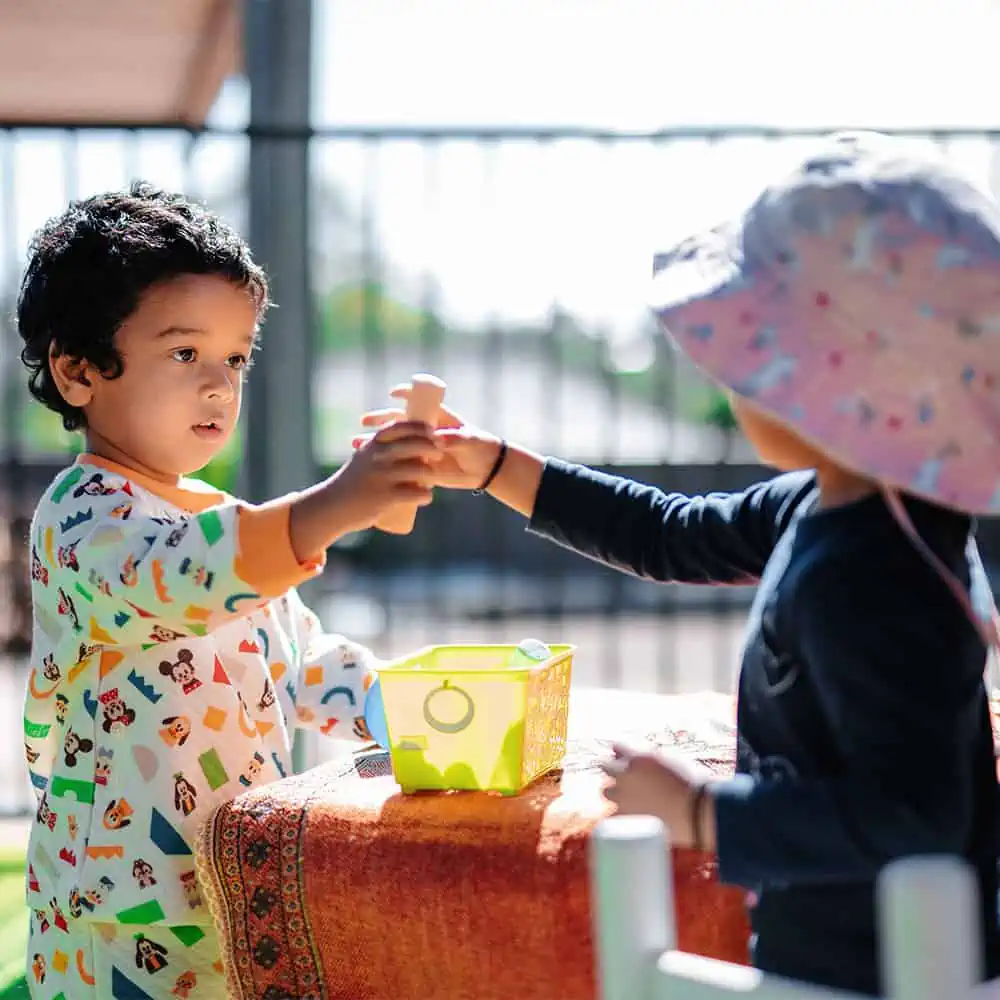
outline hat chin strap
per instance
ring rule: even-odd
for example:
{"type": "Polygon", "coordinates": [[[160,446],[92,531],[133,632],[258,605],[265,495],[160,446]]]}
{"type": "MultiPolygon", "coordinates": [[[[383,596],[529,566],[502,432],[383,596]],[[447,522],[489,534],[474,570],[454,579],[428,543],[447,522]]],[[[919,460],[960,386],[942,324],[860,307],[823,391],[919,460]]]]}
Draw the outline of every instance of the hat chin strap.
{"type": "Polygon", "coordinates": [[[968,594],[957,579],[925,542],[914,525],[897,491],[881,483],[880,488],[888,508],[899,525],[925,560],[939,575],[949,588],[973,625],[979,633],[991,654],[997,656],[1000,652],[1000,618],[995,603],[991,600],[990,619],[985,621],[977,615],[968,594]]]}

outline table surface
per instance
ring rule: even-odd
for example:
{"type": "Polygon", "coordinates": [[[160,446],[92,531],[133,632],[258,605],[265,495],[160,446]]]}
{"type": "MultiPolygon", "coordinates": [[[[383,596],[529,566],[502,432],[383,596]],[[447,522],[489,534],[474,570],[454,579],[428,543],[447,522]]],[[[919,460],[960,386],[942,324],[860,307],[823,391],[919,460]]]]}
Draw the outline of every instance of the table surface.
{"type": "MultiPolygon", "coordinates": [[[[652,737],[668,728],[686,730],[700,743],[712,745],[735,744],[735,696],[712,691],[670,695],[620,689],[575,686],[571,689],[568,735],[571,740],[589,741],[597,737],[607,740],[623,738],[630,743],[641,743],[644,736],[652,737]]],[[[358,742],[324,739],[319,742],[319,761],[327,761],[358,751],[358,742]]]]}
{"type": "Polygon", "coordinates": [[[571,690],[569,725],[570,738],[638,731],[652,733],[663,730],[667,726],[687,729],[696,734],[715,732],[717,736],[722,728],[734,731],[735,703],[733,696],[710,691],[678,695],[669,695],[614,689],[576,687],[571,690]]]}

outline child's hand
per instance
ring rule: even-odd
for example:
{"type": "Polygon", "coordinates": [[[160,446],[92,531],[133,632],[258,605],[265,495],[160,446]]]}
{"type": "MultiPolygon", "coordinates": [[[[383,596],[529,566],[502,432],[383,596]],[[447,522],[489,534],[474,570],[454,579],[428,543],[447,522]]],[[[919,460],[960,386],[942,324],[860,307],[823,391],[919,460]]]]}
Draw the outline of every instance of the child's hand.
{"type": "MultiPolygon", "coordinates": [[[[486,480],[499,454],[501,439],[467,422],[454,410],[442,405],[437,422],[435,438],[443,449],[440,459],[432,468],[433,485],[457,489],[476,489],[486,480]]],[[[362,426],[369,428],[384,427],[406,419],[405,409],[388,408],[368,412],[361,419],[362,426]]],[[[391,389],[390,396],[403,402],[405,408],[411,385],[407,383],[391,389]]],[[[353,443],[355,448],[363,447],[369,436],[358,436],[353,443]]]]}
{"type": "Polygon", "coordinates": [[[330,496],[336,506],[337,526],[343,524],[343,533],[361,530],[373,526],[385,511],[401,503],[425,506],[431,502],[433,486],[437,484],[435,469],[444,454],[431,429],[420,423],[399,422],[383,428],[365,440],[329,482],[330,496]]]}
{"type": "MultiPolygon", "coordinates": [[[[638,752],[617,743],[614,747],[615,757],[600,766],[612,780],[604,792],[607,799],[618,806],[618,814],[651,815],[662,820],[669,830],[671,846],[692,848],[697,840],[692,819],[695,791],[711,775],[706,769],[685,760],[670,760],[658,754],[638,752]]],[[[706,849],[714,848],[714,818],[711,814],[711,800],[707,795],[701,803],[701,831],[706,849]]]]}

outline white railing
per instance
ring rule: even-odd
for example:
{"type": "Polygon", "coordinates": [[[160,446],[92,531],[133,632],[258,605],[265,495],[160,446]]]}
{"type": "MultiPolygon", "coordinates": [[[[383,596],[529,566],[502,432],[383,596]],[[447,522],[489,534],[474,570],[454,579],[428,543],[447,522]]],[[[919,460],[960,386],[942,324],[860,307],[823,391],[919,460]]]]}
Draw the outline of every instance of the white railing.
{"type": "MultiPolygon", "coordinates": [[[[737,997],[751,997],[755,1000],[858,1000],[857,994],[799,983],[745,967],[676,951],[675,909],[671,892],[666,832],[661,822],[648,816],[612,817],[598,826],[592,842],[591,866],[594,891],[595,939],[601,1000],[733,1000],[737,997]]],[[[1000,980],[978,986],[980,932],[977,915],[977,887],[969,868],[957,858],[906,858],[887,867],[879,879],[877,895],[886,998],[903,1000],[1000,1000],[1000,980]]]]}

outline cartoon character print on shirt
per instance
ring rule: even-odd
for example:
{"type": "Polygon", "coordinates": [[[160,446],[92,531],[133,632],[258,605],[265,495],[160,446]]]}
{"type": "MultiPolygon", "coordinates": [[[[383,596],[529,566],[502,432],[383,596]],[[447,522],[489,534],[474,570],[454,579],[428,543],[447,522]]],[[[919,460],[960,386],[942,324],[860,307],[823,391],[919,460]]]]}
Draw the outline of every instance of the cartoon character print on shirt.
{"type": "Polygon", "coordinates": [[[156,974],[168,966],[168,950],[162,945],[150,939],[140,933],[135,936],[136,944],[135,960],[137,969],[143,969],[150,974],[156,974]]]}
{"type": "Polygon", "coordinates": [[[124,829],[131,825],[131,817],[135,813],[126,798],[122,797],[117,799],[112,799],[105,808],[103,818],[103,826],[110,831],[115,831],[124,829]]]}
{"type": "Polygon", "coordinates": [[[142,858],[138,858],[133,862],[132,874],[138,886],[142,890],[147,889],[156,885],[157,881],[153,867],[149,862],[142,858]]]}
{"type": "Polygon", "coordinates": [[[74,632],[80,633],[82,629],[75,605],[73,601],[62,587],[59,587],[57,592],[58,596],[57,613],[68,618],[74,632]]]}
{"type": "Polygon", "coordinates": [[[196,676],[193,661],[193,652],[185,647],[176,651],[176,659],[172,662],[168,660],[161,661],[159,665],[159,671],[161,675],[170,677],[181,689],[186,696],[201,687],[202,683],[196,676]]]}
{"type": "Polygon", "coordinates": [[[116,687],[99,695],[99,700],[103,713],[102,728],[106,734],[119,733],[134,722],[136,717],[135,711],[127,705],[116,687]]]}
{"type": "Polygon", "coordinates": [[[138,566],[138,560],[134,554],[129,554],[121,569],[119,579],[126,586],[132,588],[136,587],[139,581],[138,566]]]}
{"type": "Polygon", "coordinates": [[[263,712],[270,708],[275,704],[276,698],[273,687],[269,679],[265,679],[263,691],[261,696],[257,704],[258,711],[263,712]]]}
{"type": "Polygon", "coordinates": [[[190,719],[185,716],[169,716],[162,720],[163,727],[159,731],[160,738],[168,747],[183,747],[192,733],[193,727],[190,719]]]}
{"type": "Polygon", "coordinates": [[[259,774],[264,764],[265,760],[263,756],[259,751],[255,751],[246,767],[239,777],[240,783],[245,787],[249,787],[259,774]]]}
{"type": "Polygon", "coordinates": [[[106,747],[98,747],[95,761],[94,780],[97,785],[106,786],[112,773],[112,766],[114,758],[114,750],[106,747]]]}
{"type": "Polygon", "coordinates": [[[107,876],[101,876],[96,885],[83,892],[79,899],[80,905],[91,913],[95,912],[107,899],[115,886],[113,880],[107,876]]]}
{"type": "Polygon", "coordinates": [[[197,790],[193,784],[184,777],[183,773],[178,772],[174,774],[174,808],[185,817],[190,816],[197,807],[197,790]]]}
{"type": "Polygon", "coordinates": [[[48,586],[49,576],[49,570],[43,565],[36,546],[32,543],[31,550],[31,580],[37,582],[44,586],[48,586]]]}
{"type": "Polygon", "coordinates": [[[190,909],[198,909],[204,904],[198,886],[196,873],[193,869],[180,873],[179,880],[183,893],[190,909]]]}
{"type": "Polygon", "coordinates": [[[196,585],[202,587],[206,590],[211,590],[212,585],[214,578],[214,574],[207,566],[194,564],[191,559],[186,558],[180,563],[179,571],[183,576],[191,575],[196,585]]]}
{"type": "Polygon", "coordinates": [[[76,553],[78,542],[74,542],[57,548],[57,559],[58,567],[68,569],[77,574],[80,568],[76,553]]]}
{"type": "Polygon", "coordinates": [[[71,728],[66,731],[63,748],[66,766],[73,768],[77,766],[79,754],[88,754],[94,747],[93,741],[80,735],[71,728]]]}
{"type": "Polygon", "coordinates": [[[176,631],[160,624],[156,624],[152,626],[149,636],[151,641],[161,643],[170,643],[186,637],[183,633],[176,631]]]}
{"type": "Polygon", "coordinates": [[[61,678],[61,671],[58,665],[55,661],[52,653],[48,653],[43,659],[42,663],[43,667],[42,672],[44,678],[53,683],[58,682],[61,678]]]}
{"type": "Polygon", "coordinates": [[[58,816],[50,807],[47,793],[43,793],[38,805],[36,812],[36,823],[47,827],[50,832],[54,832],[58,816]]]}
{"type": "Polygon", "coordinates": [[[182,1000],[188,1000],[196,989],[198,980],[197,975],[193,970],[188,970],[177,977],[174,987],[170,993],[182,1000]]]}
{"type": "Polygon", "coordinates": [[[118,485],[109,485],[104,482],[104,473],[96,472],[91,475],[89,479],[77,486],[73,491],[73,499],[80,499],[85,496],[103,496],[115,494],[122,488],[118,485]]]}

